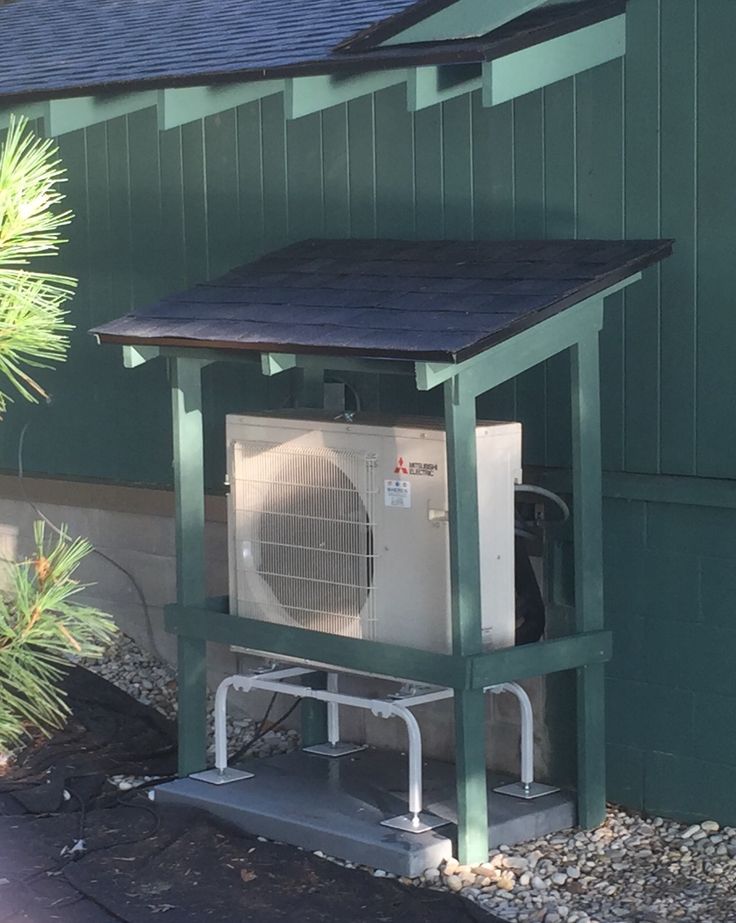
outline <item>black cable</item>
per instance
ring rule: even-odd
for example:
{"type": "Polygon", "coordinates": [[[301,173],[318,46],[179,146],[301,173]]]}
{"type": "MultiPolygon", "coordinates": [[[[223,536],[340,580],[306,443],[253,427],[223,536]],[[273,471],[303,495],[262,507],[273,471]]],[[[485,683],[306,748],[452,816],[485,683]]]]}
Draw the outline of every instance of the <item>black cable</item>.
{"type": "Polygon", "coordinates": [[[260,734],[263,730],[272,710],[277,698],[278,693],[274,692],[271,697],[265,712],[261,719],[256,726],[255,733],[256,735],[260,734]]]}
{"type": "MultiPolygon", "coordinates": [[[[228,762],[233,763],[242,758],[253,746],[257,742],[264,737],[268,731],[264,728],[258,732],[248,741],[238,749],[235,753],[228,757],[228,762]]],[[[296,699],[286,712],[275,722],[274,722],[269,730],[276,728],[284,722],[293,712],[301,702],[301,699],[296,699]]]]}
{"type": "MultiPolygon", "coordinates": [[[[156,644],[148,602],[142,589],[132,573],[112,558],[92,546],[92,553],[100,557],[124,575],[132,585],[140,601],[144,614],[149,642],[152,651],[163,661],[156,644]]],[[[23,427],[19,438],[17,458],[18,466],[18,479],[24,499],[34,511],[59,537],[66,539],[67,535],[43,513],[26,492],[24,481],[23,454],[24,439],[31,422],[26,422],[23,427]]]]}

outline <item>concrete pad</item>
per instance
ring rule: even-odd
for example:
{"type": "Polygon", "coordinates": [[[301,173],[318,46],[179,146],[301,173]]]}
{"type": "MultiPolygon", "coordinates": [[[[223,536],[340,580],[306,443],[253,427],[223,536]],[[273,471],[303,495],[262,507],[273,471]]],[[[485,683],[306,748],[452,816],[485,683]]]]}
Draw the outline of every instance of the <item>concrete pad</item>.
{"type": "MultiPolygon", "coordinates": [[[[213,785],[186,777],[156,788],[156,802],[182,804],[203,809],[247,832],[412,878],[454,854],[457,816],[454,788],[454,766],[434,760],[424,762],[424,809],[448,820],[448,826],[415,835],[382,826],[381,821],[407,812],[407,760],[405,755],[391,751],[368,749],[341,759],[329,759],[300,751],[264,759],[248,759],[237,765],[254,774],[253,778],[224,785],[213,785]]],[[[562,791],[533,801],[524,801],[491,792],[493,787],[507,780],[489,773],[489,846],[510,845],[573,826],[577,820],[573,794],[562,791]]]]}

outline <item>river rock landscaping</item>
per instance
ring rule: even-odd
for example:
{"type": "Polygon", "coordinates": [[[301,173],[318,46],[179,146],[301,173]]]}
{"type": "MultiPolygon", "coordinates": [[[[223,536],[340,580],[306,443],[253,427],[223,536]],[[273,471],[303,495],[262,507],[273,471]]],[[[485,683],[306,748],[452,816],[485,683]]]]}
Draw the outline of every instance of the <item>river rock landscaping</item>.
{"type": "Polygon", "coordinates": [[[492,853],[488,862],[471,868],[450,860],[440,869],[426,870],[423,882],[433,887],[443,886],[463,894],[502,918],[517,923],[732,923],[736,920],[736,829],[711,821],[687,826],[657,817],[650,820],[612,807],[603,826],[593,831],[567,831],[513,847],[504,846],[492,853]]]}
{"type": "MultiPolygon", "coordinates": [[[[494,916],[513,923],[730,923],[736,923],[736,827],[722,827],[714,820],[688,826],[658,817],[650,819],[612,806],[602,827],[589,831],[570,830],[512,847],[504,845],[490,853],[488,861],[471,868],[451,858],[439,868],[429,869],[418,880],[401,879],[406,886],[456,892],[494,916]]],[[[103,659],[84,664],[144,704],[152,705],[168,718],[176,716],[176,680],[174,670],[121,634],[103,659]]],[[[298,747],[298,732],[273,729],[254,745],[250,755],[265,756],[298,747]]],[[[230,718],[228,730],[231,749],[237,749],[257,732],[257,722],[250,717],[230,718]]],[[[140,780],[130,776],[115,776],[110,780],[124,790],[140,780]]],[[[375,877],[395,878],[381,869],[365,869],[375,877]]],[[[333,863],[353,869],[353,864],[330,858],[333,863]]],[[[318,851],[317,858],[330,859],[318,851]]]]}

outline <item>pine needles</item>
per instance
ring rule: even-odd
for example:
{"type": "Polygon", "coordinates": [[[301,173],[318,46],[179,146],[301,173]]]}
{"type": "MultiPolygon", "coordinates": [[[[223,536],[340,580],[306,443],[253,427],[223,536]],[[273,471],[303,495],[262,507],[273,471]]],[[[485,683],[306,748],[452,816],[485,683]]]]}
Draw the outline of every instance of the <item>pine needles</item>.
{"type": "MultiPolygon", "coordinates": [[[[71,212],[56,210],[64,198],[58,187],[65,179],[53,142],[37,138],[27,130],[27,120],[13,118],[0,153],[0,381],[27,400],[36,401],[47,394],[29,372],[65,359],[69,344],[65,305],[77,285],[74,279],[28,268],[31,261],[55,255],[62,240],[59,232],[72,218],[71,212]]],[[[70,653],[85,656],[99,655],[116,630],[111,617],[79,602],[78,594],[87,587],[75,577],[78,567],[92,549],[87,540],[71,539],[64,530],[47,548],[43,521],[34,525],[35,555],[29,560],[13,564],[8,570],[12,586],[0,598],[0,752],[20,744],[27,729],[36,728],[46,733],[63,725],[69,710],[59,685],[70,653]]],[[[4,411],[12,396],[0,386],[0,412],[4,411]]]]}
{"type": "Polygon", "coordinates": [[[79,603],[76,597],[89,586],[76,579],[76,570],[92,549],[87,540],[70,538],[62,528],[59,538],[49,546],[45,539],[45,524],[41,521],[34,523],[35,554],[31,559],[13,565],[11,572],[12,585],[6,594],[0,596],[0,749],[9,749],[21,742],[27,725],[47,732],[62,726],[68,714],[68,708],[58,684],[69,664],[68,655],[99,656],[109,643],[116,630],[111,616],[79,603]]]}
{"type": "MultiPolygon", "coordinates": [[[[64,360],[69,346],[68,333],[73,327],[66,322],[65,302],[72,297],[76,284],[73,278],[26,268],[31,259],[55,255],[62,240],[59,231],[73,218],[70,211],[55,211],[64,198],[58,187],[65,179],[53,141],[39,139],[27,130],[27,119],[11,117],[10,126],[0,154],[0,374],[23,399],[35,402],[48,396],[28,370],[48,367],[49,363],[64,360]]],[[[12,396],[0,387],[0,412],[4,411],[12,396]]]]}

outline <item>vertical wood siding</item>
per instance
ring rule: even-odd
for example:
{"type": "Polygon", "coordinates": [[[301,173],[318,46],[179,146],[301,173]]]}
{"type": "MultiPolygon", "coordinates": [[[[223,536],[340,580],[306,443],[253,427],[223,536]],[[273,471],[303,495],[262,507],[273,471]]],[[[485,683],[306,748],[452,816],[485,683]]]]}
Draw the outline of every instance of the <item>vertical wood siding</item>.
{"type": "MultiPolygon", "coordinates": [[[[60,152],[69,172],[68,195],[77,216],[62,263],[82,280],[73,311],[78,328],[69,364],[46,378],[58,402],[35,413],[14,407],[5,426],[3,465],[12,466],[19,425],[31,418],[26,460],[30,470],[148,482],[169,481],[168,413],[162,387],[164,371],[153,367],[124,374],[112,349],[97,349],[83,332],[87,327],[294,240],[311,236],[470,237],[676,237],[676,255],[625,294],[609,299],[602,343],[604,454],[608,470],[733,478],[734,430],[728,421],[736,399],[733,228],[736,204],[736,108],[731,104],[736,62],[722,36],[736,32],[736,3],[718,0],[630,0],[628,15],[628,49],[625,62],[615,61],[493,109],[483,109],[477,92],[413,114],[406,112],[404,89],[398,86],[287,124],[280,94],[159,134],[153,108],[61,137],[60,152]]],[[[527,461],[555,466],[567,464],[570,429],[567,408],[569,378],[564,357],[557,357],[483,399],[482,412],[524,421],[527,461]]],[[[269,395],[267,383],[240,375],[226,403],[255,405],[269,395]]],[[[394,406],[431,407],[431,401],[393,390],[387,400],[394,406]]]]}

